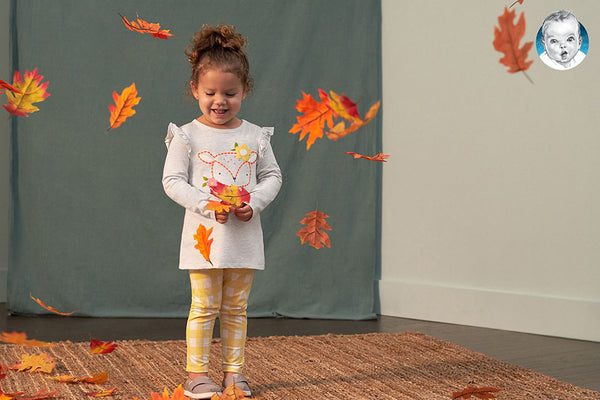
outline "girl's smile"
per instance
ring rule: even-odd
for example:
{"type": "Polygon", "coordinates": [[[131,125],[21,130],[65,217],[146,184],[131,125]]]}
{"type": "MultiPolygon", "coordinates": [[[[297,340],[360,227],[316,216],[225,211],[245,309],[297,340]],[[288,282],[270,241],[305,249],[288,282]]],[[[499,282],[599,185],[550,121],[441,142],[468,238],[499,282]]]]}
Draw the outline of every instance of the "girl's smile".
{"type": "Polygon", "coordinates": [[[197,119],[206,125],[220,129],[229,129],[238,127],[241,123],[240,119],[236,117],[241,107],[241,103],[244,99],[246,95],[246,90],[239,77],[235,74],[230,72],[226,72],[218,68],[211,68],[201,74],[197,82],[191,82],[192,92],[197,100],[203,115],[197,119]]]}

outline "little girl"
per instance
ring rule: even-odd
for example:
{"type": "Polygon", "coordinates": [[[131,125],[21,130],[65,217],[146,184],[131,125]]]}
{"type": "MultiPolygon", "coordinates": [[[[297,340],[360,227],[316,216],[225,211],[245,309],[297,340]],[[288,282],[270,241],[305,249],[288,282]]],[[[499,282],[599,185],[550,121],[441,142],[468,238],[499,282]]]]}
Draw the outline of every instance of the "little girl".
{"type": "Polygon", "coordinates": [[[273,128],[263,128],[236,117],[251,86],[248,59],[243,49],[247,40],[231,26],[222,25],[215,27],[205,26],[193,36],[193,45],[186,48],[192,72],[189,91],[197,99],[202,116],[180,127],[169,123],[166,143],[168,148],[162,180],[164,189],[168,196],[186,209],[182,232],[179,269],[189,270],[192,294],[192,301],[186,330],[187,342],[187,368],[189,380],[184,387],[185,396],[195,399],[207,399],[233,383],[251,397],[251,393],[246,379],[242,374],[247,325],[246,309],[254,271],[264,269],[264,249],[260,213],[276,196],[282,184],[281,173],[270,144],[273,128]],[[217,314],[220,320],[224,380],[220,388],[208,376],[209,347],[217,314]],[[209,253],[202,254],[199,249],[201,226],[205,228],[213,241],[209,253]]]}

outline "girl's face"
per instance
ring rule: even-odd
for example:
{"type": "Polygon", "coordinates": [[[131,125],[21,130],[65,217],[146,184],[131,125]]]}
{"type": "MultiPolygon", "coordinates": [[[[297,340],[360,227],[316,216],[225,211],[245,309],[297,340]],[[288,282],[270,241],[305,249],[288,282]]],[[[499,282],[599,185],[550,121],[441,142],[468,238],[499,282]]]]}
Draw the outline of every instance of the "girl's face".
{"type": "Polygon", "coordinates": [[[578,32],[578,23],[574,18],[570,18],[563,21],[550,23],[543,39],[543,43],[547,53],[550,58],[560,63],[567,63],[571,61],[578,51],[582,43],[582,39],[578,32]]]}
{"type": "Polygon", "coordinates": [[[230,72],[225,72],[217,68],[211,68],[200,75],[197,82],[191,82],[192,91],[194,96],[197,100],[203,115],[197,119],[206,125],[220,129],[229,129],[237,127],[242,123],[236,116],[246,95],[246,89],[237,75],[230,72]]]}

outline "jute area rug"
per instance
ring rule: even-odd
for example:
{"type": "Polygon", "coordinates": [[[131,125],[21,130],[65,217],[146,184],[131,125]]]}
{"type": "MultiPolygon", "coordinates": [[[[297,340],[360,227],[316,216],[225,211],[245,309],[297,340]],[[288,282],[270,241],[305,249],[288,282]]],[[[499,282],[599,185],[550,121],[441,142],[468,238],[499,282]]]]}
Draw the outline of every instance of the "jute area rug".
{"type": "MultiPolygon", "coordinates": [[[[453,344],[418,333],[405,332],[393,334],[327,335],[320,336],[248,338],[246,352],[246,374],[254,391],[254,396],[263,399],[291,400],[358,399],[447,399],[452,399],[452,394],[469,386],[492,387],[502,390],[494,394],[497,399],[548,399],[565,400],[600,399],[600,393],[571,385],[527,369],[496,360],[453,344]]],[[[163,392],[166,387],[170,393],[187,378],[184,369],[186,350],[185,341],[121,341],[113,353],[101,355],[89,355],[89,343],[60,342],[53,347],[43,348],[0,345],[0,364],[5,366],[19,361],[22,354],[37,354],[45,352],[55,358],[57,363],[50,376],[62,375],[91,376],[96,372],[109,371],[109,381],[101,385],[60,383],[47,379],[47,374],[8,371],[0,386],[6,392],[25,392],[30,395],[41,389],[58,391],[57,397],[69,400],[90,398],[83,393],[117,387],[112,398],[131,400],[132,396],[143,400],[151,398],[151,392],[163,392]]],[[[221,381],[219,340],[214,340],[211,349],[211,376],[216,383],[221,381]]]]}

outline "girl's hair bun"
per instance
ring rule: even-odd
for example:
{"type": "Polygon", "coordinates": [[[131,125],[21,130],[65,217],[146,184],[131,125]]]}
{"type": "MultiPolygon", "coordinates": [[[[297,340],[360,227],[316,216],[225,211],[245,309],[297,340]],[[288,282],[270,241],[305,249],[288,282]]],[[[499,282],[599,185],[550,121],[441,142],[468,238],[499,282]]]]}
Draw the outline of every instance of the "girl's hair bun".
{"type": "Polygon", "coordinates": [[[247,90],[251,88],[252,82],[249,76],[249,63],[244,48],[248,43],[245,37],[241,34],[235,31],[234,27],[230,25],[220,25],[213,27],[207,25],[203,25],[202,29],[194,34],[191,45],[185,48],[185,52],[192,67],[192,77],[191,82],[196,83],[203,69],[209,66],[222,68],[225,71],[235,73],[241,80],[247,90]]]}

